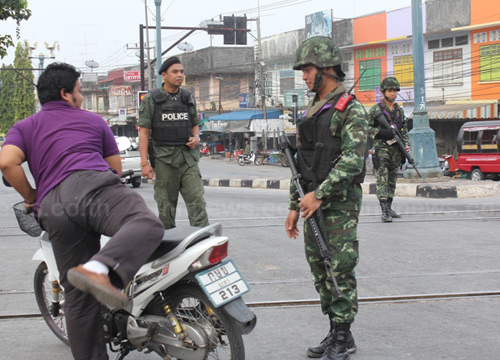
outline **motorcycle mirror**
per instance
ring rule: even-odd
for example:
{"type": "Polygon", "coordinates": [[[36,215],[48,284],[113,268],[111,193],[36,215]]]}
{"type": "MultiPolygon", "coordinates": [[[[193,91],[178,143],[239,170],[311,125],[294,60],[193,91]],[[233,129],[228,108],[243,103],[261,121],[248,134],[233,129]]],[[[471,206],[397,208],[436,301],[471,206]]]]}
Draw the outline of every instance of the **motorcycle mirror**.
{"type": "Polygon", "coordinates": [[[10,183],[6,180],[4,176],[2,176],[2,180],[5,186],[8,187],[12,187],[10,183]]]}

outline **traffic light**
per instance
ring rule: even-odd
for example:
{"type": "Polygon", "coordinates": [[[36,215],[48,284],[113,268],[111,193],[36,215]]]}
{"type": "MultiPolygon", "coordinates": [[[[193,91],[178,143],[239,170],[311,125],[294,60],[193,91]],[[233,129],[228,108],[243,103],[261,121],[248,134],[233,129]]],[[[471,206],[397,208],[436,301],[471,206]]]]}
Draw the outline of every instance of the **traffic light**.
{"type": "Polygon", "coordinates": [[[142,101],[148,92],[149,91],[138,91],[138,104],[137,106],[138,110],[140,106],[142,102],[142,101]]]}
{"type": "MultiPolygon", "coordinates": [[[[225,30],[224,33],[224,39],[223,41],[224,45],[230,45],[235,44],[235,32],[230,30],[225,30]]],[[[230,16],[224,16],[223,18],[223,22],[224,28],[229,28],[234,29],[235,25],[235,19],[234,15],[230,16]]]]}
{"type": "MultiPolygon", "coordinates": [[[[236,31],[235,34],[236,40],[236,44],[239,45],[247,45],[247,32],[245,31],[236,31]]],[[[247,29],[247,20],[246,16],[242,17],[236,17],[235,20],[235,28],[240,29],[247,29]]]]}
{"type": "Polygon", "coordinates": [[[247,20],[246,16],[240,17],[236,17],[234,15],[230,16],[223,16],[223,28],[230,29],[245,29],[245,31],[227,30],[223,30],[224,42],[223,40],[224,45],[235,45],[233,44],[242,45],[247,45],[247,20]]]}

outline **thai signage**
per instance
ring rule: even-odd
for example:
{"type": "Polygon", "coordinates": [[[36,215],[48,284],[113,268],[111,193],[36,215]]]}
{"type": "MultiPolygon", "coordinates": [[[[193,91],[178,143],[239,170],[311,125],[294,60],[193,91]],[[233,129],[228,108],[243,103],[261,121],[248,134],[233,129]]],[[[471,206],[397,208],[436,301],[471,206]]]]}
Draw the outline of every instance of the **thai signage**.
{"type": "Polygon", "coordinates": [[[124,74],[124,81],[129,82],[137,82],[141,80],[140,72],[139,70],[135,70],[133,71],[125,71],[124,74]]]}
{"type": "Polygon", "coordinates": [[[128,86],[111,86],[110,89],[110,96],[132,96],[132,88],[129,84],[128,86]]]}

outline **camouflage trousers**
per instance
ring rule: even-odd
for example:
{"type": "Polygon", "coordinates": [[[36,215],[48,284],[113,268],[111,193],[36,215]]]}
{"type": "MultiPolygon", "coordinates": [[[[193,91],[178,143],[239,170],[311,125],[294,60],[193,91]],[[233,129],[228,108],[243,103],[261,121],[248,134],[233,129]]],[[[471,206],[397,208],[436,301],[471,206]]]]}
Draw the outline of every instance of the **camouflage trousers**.
{"type": "Polygon", "coordinates": [[[189,221],[191,226],[203,227],[208,225],[208,218],[206,210],[206,203],[204,197],[204,190],[201,175],[198,164],[190,167],[185,163],[179,167],[174,167],[161,161],[161,158],[157,158],[154,169],[156,177],[154,187],[154,197],[157,203],[159,214],[159,218],[163,222],[165,229],[175,228],[175,219],[179,192],[180,192],[186,205],[189,221]]]}
{"type": "Polygon", "coordinates": [[[376,171],[377,197],[380,200],[386,200],[389,198],[394,198],[397,180],[397,173],[403,159],[400,149],[395,143],[395,145],[376,148],[377,157],[379,158],[379,165],[376,171]]]}
{"type": "Polygon", "coordinates": [[[342,296],[338,299],[333,283],[320,255],[312,233],[306,222],[304,226],[305,250],[306,257],[313,275],[315,287],[320,296],[322,312],[327,315],[337,323],[352,323],[358,310],[357,285],[354,269],[359,259],[357,228],[359,216],[359,210],[323,210],[326,232],[326,243],[332,255],[332,268],[340,289],[342,296]]]}

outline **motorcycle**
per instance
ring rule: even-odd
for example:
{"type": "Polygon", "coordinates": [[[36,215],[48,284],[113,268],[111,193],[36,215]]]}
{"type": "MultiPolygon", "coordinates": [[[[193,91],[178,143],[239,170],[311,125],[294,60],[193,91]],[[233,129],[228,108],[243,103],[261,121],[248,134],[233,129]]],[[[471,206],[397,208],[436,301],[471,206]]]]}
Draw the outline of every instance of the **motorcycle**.
{"type": "Polygon", "coordinates": [[[205,145],[205,147],[200,147],[200,152],[202,156],[210,156],[211,154],[210,149],[208,145],[209,144],[205,145]]]}
{"type": "MultiPolygon", "coordinates": [[[[233,261],[227,258],[228,237],[222,235],[222,227],[219,223],[202,228],[187,226],[166,230],[161,244],[139,270],[134,278],[124,289],[129,301],[125,309],[117,309],[102,305],[102,317],[106,341],[111,351],[118,353],[116,360],[121,360],[133,350],[147,353],[154,352],[163,359],[173,358],[187,360],[221,359],[243,360],[245,356],[242,335],[250,333],[256,325],[256,316],[249,309],[241,297],[250,290],[247,283],[233,261]]],[[[59,274],[48,233],[42,231],[32,214],[25,214],[23,202],[13,206],[21,229],[32,236],[39,236],[40,248],[31,259],[39,262],[34,277],[35,297],[42,315],[50,329],[61,341],[68,345],[64,309],[64,290],[59,283],[59,274]]],[[[110,239],[102,235],[101,246],[110,239]]]]}
{"type": "Polygon", "coordinates": [[[255,154],[256,153],[252,152],[249,154],[240,154],[238,155],[238,159],[237,161],[240,166],[244,166],[245,164],[249,164],[255,161],[255,154]]]}
{"type": "Polygon", "coordinates": [[[287,159],[285,156],[281,156],[281,153],[277,159],[273,159],[273,155],[269,153],[267,153],[259,152],[256,157],[255,162],[255,164],[259,166],[261,165],[273,163],[278,163],[282,166],[285,167],[289,167],[289,164],[287,159]]]}

